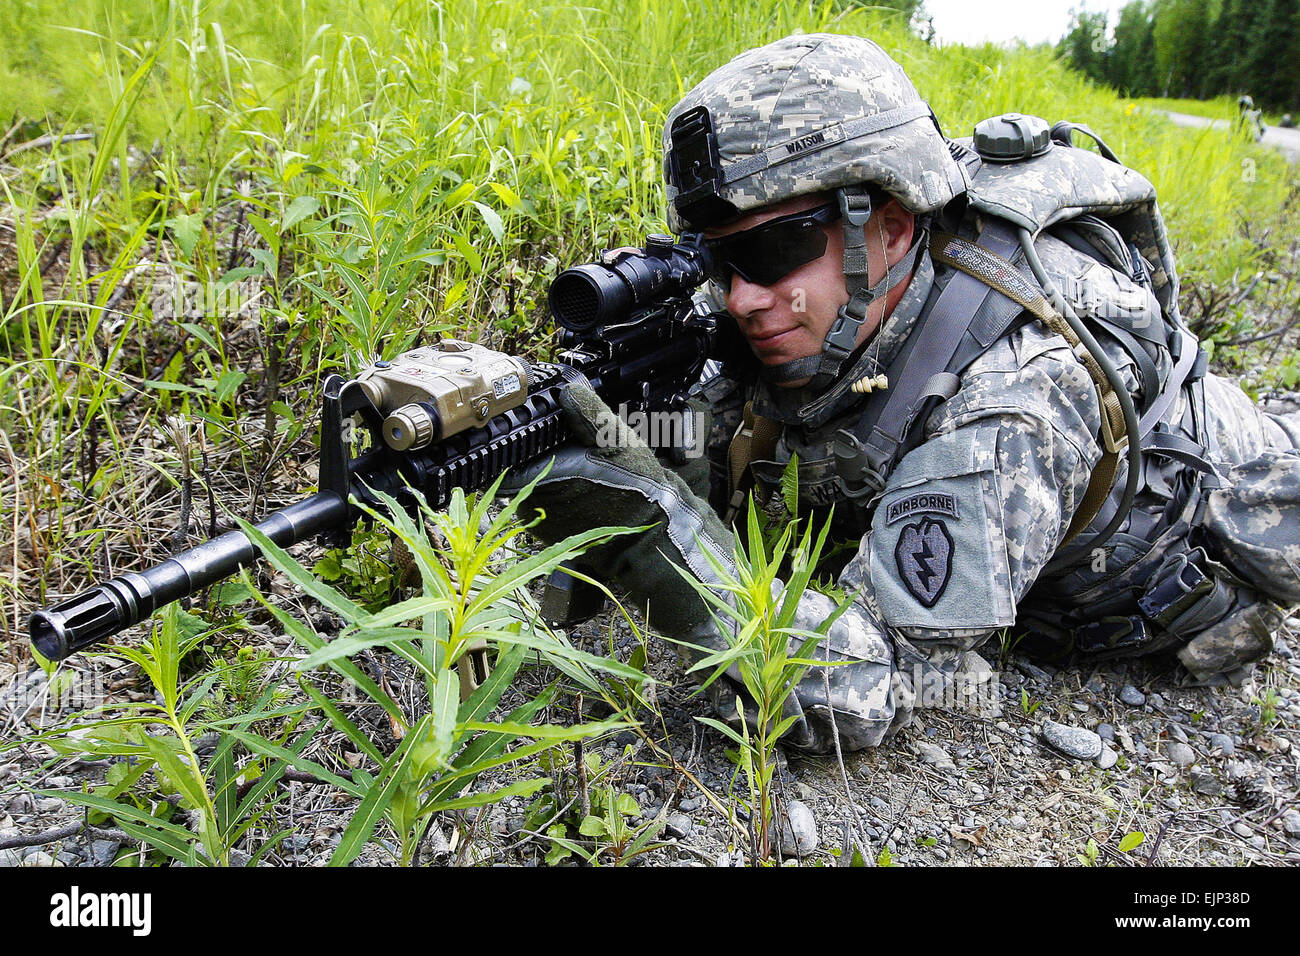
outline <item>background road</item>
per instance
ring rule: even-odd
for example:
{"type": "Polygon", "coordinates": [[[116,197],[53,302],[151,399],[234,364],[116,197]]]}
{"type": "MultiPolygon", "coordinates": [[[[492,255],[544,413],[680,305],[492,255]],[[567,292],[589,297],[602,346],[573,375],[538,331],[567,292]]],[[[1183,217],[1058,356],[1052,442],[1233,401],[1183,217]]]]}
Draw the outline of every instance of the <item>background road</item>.
{"type": "MultiPolygon", "coordinates": [[[[1277,149],[1291,162],[1300,162],[1300,129],[1293,128],[1289,129],[1270,125],[1266,127],[1261,142],[1277,149]]],[[[1180,126],[1225,128],[1228,124],[1226,120],[1214,120],[1192,115],[1174,112],[1162,111],[1174,122],[1180,126]]]]}

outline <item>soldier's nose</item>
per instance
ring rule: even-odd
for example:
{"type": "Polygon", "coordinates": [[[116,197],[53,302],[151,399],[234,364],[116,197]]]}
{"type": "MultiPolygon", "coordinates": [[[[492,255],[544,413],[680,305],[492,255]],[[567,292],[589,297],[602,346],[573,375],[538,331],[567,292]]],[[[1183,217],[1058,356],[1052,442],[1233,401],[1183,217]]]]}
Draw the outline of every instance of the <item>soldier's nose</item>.
{"type": "Polygon", "coordinates": [[[775,300],[775,296],[769,287],[750,282],[737,273],[733,273],[726,301],[728,311],[738,319],[744,319],[755,312],[771,307],[775,300]]]}

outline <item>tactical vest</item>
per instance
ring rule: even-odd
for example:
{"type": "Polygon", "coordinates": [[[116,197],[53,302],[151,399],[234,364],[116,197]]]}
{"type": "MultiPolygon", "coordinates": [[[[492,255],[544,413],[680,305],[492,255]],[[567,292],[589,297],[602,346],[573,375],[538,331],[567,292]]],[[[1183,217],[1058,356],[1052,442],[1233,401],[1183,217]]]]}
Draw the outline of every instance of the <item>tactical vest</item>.
{"type": "MultiPolygon", "coordinates": [[[[1075,650],[1093,653],[1143,653],[1178,642],[1224,613],[1232,597],[1219,582],[1233,578],[1187,541],[1205,490],[1222,483],[1207,455],[1201,389],[1206,357],[1178,311],[1178,275],[1152,184],[1126,166],[1087,128],[1059,122],[1049,133],[1043,122],[1010,114],[981,125],[1023,134],[1019,143],[958,141],[951,148],[971,174],[967,206],[954,230],[967,236],[936,236],[931,258],[955,269],[947,282],[936,285],[907,341],[886,372],[890,387],[837,414],[833,394],[825,402],[826,416],[785,431],[782,451],[799,453],[802,503],[815,508],[835,503],[840,517],[850,513],[864,532],[889,475],[901,458],[924,439],[924,423],[937,405],[956,393],[962,372],[1020,322],[1052,319],[1040,302],[1030,315],[1026,297],[1041,296],[1042,286],[1026,269],[1020,233],[1053,236],[1125,280],[1105,303],[1089,302],[1088,289],[1069,276],[1045,276],[1060,294],[1051,312],[1070,306],[1108,353],[1123,355],[1140,403],[1135,403],[1136,433],[1123,436],[1141,447],[1141,466],[1135,489],[1146,507],[1131,512],[1106,544],[1102,562],[1089,544],[1122,507],[1129,463],[1116,447],[1097,469],[1076,525],[1019,609],[1030,626],[1075,650]],[[1074,129],[1096,139],[1101,155],[1072,145],[1074,129]],[[1083,606],[1077,618],[1061,608],[1083,606]]],[[[775,485],[784,465],[778,460],[752,463],[755,481],[775,485]]],[[[1116,415],[1099,383],[1105,427],[1114,427],[1116,415]]],[[[1089,357],[1068,330],[1063,330],[1082,362],[1089,357]]]]}

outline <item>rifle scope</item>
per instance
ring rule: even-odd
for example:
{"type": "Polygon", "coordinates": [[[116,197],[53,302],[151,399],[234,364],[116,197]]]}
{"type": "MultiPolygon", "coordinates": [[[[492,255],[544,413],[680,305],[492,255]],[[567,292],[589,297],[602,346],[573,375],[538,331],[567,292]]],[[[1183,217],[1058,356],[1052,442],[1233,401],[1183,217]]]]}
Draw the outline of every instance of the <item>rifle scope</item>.
{"type": "Polygon", "coordinates": [[[602,256],[602,260],[568,269],[558,275],[549,288],[549,303],[552,314],[559,325],[575,334],[587,334],[597,327],[629,321],[629,315],[661,303],[666,299],[688,294],[708,278],[709,256],[703,245],[690,241],[676,244],[669,235],[649,235],[644,250],[626,251],[602,256]]]}

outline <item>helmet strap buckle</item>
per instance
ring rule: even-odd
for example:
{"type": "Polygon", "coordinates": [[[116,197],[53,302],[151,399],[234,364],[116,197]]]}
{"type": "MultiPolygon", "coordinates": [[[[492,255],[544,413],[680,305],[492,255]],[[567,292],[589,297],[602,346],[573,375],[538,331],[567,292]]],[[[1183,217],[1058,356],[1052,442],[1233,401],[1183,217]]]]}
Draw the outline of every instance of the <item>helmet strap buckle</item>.
{"type": "Polygon", "coordinates": [[[837,199],[844,222],[846,228],[850,226],[860,227],[865,225],[873,213],[873,209],[869,192],[865,187],[843,187],[837,190],[837,199]]]}

